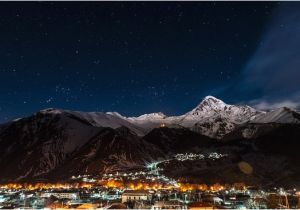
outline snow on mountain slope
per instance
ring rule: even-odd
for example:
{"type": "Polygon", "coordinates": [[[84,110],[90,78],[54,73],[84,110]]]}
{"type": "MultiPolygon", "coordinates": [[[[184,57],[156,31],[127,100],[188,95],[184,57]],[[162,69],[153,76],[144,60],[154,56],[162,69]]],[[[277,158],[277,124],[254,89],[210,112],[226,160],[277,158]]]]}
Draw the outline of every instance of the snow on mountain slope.
{"type": "Polygon", "coordinates": [[[132,117],[124,118],[128,121],[131,122],[131,123],[143,128],[148,131],[148,132],[154,128],[161,127],[159,126],[163,123],[165,123],[168,121],[168,117],[162,113],[160,112],[156,113],[144,114],[143,115],[136,117],[132,117]]]}
{"type": "Polygon", "coordinates": [[[249,121],[255,115],[259,113],[259,112],[248,106],[229,105],[218,99],[212,96],[206,96],[197,107],[183,115],[177,116],[171,116],[169,117],[160,112],[156,113],[145,114],[137,117],[125,117],[116,112],[109,112],[105,113],[99,112],[83,112],[52,109],[48,109],[41,111],[56,114],[65,114],[82,120],[96,127],[107,127],[116,128],[122,126],[127,127],[139,135],[142,136],[153,129],[163,125],[176,128],[185,127],[209,136],[219,138],[234,129],[235,125],[249,121]]]}
{"type": "Polygon", "coordinates": [[[203,100],[198,106],[191,111],[185,114],[185,116],[182,120],[180,124],[188,127],[202,120],[206,120],[208,118],[218,118],[220,117],[225,118],[234,123],[239,124],[243,123],[249,120],[254,116],[259,113],[259,112],[252,108],[248,106],[233,105],[229,105],[218,99],[212,96],[208,96],[203,99],[203,100]]]}
{"type": "Polygon", "coordinates": [[[109,127],[114,129],[123,126],[127,127],[138,135],[143,136],[155,128],[162,126],[162,125],[173,128],[177,128],[184,127],[208,136],[215,138],[221,138],[226,134],[232,131],[238,125],[248,122],[248,121],[265,123],[268,122],[279,122],[281,123],[288,122],[292,123],[300,121],[298,116],[299,114],[290,110],[282,109],[267,113],[260,112],[248,106],[236,105],[230,105],[212,96],[206,96],[195,108],[185,114],[178,116],[167,116],[160,112],[156,113],[145,114],[137,117],[125,117],[116,112],[88,112],[72,111],[56,109],[46,109],[39,112],[44,113],[67,116],[81,121],[89,125],[96,127],[109,127]]]}
{"type": "MultiPolygon", "coordinates": [[[[95,135],[99,130],[99,129],[88,125],[76,120],[71,118],[71,119],[66,116],[60,116],[59,123],[56,124],[56,129],[60,130],[64,133],[61,134],[63,138],[66,136],[65,141],[62,145],[64,154],[66,154],[70,153],[79,148],[84,144],[85,144],[87,140],[95,135]]],[[[45,153],[46,154],[47,154],[49,150],[47,146],[43,149],[45,153]]],[[[53,140],[49,139],[46,143],[48,146],[47,142],[51,142],[53,140]]]]}
{"type": "Polygon", "coordinates": [[[0,166],[3,171],[0,176],[0,178],[7,176],[16,179],[26,176],[30,176],[32,177],[47,173],[62,163],[73,152],[81,148],[91,138],[99,132],[102,128],[92,126],[82,121],[63,115],[56,109],[55,114],[51,113],[39,112],[31,116],[14,122],[4,126],[1,130],[0,135],[0,166]],[[32,168],[29,173],[24,173],[24,169],[28,169],[32,168]],[[9,160],[10,164],[6,164],[9,160]]]}
{"type": "Polygon", "coordinates": [[[237,124],[231,121],[230,120],[219,115],[215,116],[206,118],[194,124],[195,125],[191,127],[191,131],[192,130],[206,136],[219,139],[236,128],[237,124]]]}
{"type": "Polygon", "coordinates": [[[159,121],[165,119],[167,116],[160,112],[156,113],[145,114],[138,117],[132,117],[128,118],[128,119],[140,121],[144,120],[151,121],[159,121]]]}
{"type": "Polygon", "coordinates": [[[255,119],[251,120],[251,123],[293,123],[300,123],[300,114],[286,107],[283,107],[266,113],[262,113],[256,116],[255,119]]]}
{"type": "Polygon", "coordinates": [[[237,124],[241,124],[250,120],[256,115],[260,113],[254,109],[248,106],[229,105],[218,99],[212,96],[206,96],[202,101],[197,107],[183,115],[167,117],[167,116],[161,113],[155,113],[142,115],[138,117],[130,117],[126,119],[132,123],[149,131],[164,124],[168,127],[184,127],[189,128],[202,134],[207,135],[211,137],[215,137],[220,138],[227,133],[233,130],[237,124]]]}
{"type": "Polygon", "coordinates": [[[50,108],[51,109],[47,109],[40,111],[43,113],[48,113],[66,115],[70,117],[74,117],[78,119],[82,120],[91,125],[97,127],[107,127],[114,128],[114,129],[119,127],[124,126],[135,132],[136,134],[141,136],[145,135],[145,130],[131,123],[124,117],[118,113],[116,112],[109,112],[105,113],[101,112],[84,112],[76,111],[62,110],[50,108]]]}
{"type": "MultiPolygon", "coordinates": [[[[118,126],[118,123],[123,121],[109,114],[97,113],[85,113],[75,112],[53,109],[39,111],[31,116],[9,123],[0,125],[0,165],[1,171],[0,176],[0,180],[9,178],[13,180],[18,180],[26,178],[33,178],[45,175],[52,172],[58,168],[64,169],[63,175],[68,175],[68,171],[65,171],[67,162],[73,159],[76,154],[80,156],[76,157],[83,160],[89,160],[89,164],[95,165],[94,170],[102,169],[109,166],[112,167],[123,166],[129,167],[135,165],[141,166],[144,160],[148,161],[161,155],[160,150],[154,146],[144,141],[133,131],[129,127],[121,126],[113,129],[106,126],[101,128],[100,123],[110,122],[109,126],[118,126]],[[94,157],[96,151],[100,161],[94,162],[94,157]],[[100,146],[95,148],[93,144],[96,139],[100,146]],[[80,155],[82,150],[89,148],[83,156],[80,155]],[[102,120],[104,118],[108,119],[102,120]]],[[[82,172],[83,169],[81,164],[77,163],[72,166],[82,172]]],[[[125,124],[130,124],[126,120],[125,124]]]]}
{"type": "Polygon", "coordinates": [[[179,124],[185,127],[191,128],[192,130],[211,137],[220,139],[226,134],[230,132],[235,129],[238,124],[242,124],[248,121],[258,114],[261,113],[256,110],[248,106],[234,105],[229,105],[218,99],[212,96],[206,96],[203,100],[198,106],[191,111],[185,114],[183,118],[180,120],[179,124]]]}

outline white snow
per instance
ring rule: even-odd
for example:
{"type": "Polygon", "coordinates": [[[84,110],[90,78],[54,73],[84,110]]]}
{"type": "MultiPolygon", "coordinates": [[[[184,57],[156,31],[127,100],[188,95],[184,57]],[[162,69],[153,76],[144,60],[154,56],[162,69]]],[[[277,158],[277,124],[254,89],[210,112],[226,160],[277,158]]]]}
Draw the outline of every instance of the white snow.
{"type": "Polygon", "coordinates": [[[132,117],[126,118],[133,121],[137,120],[136,121],[146,120],[149,121],[160,121],[166,118],[167,116],[162,113],[163,112],[160,112],[156,113],[144,114],[138,117],[132,117]]]}
{"type": "Polygon", "coordinates": [[[169,117],[160,112],[158,113],[145,114],[138,117],[133,117],[123,118],[134,124],[143,128],[147,131],[149,131],[156,127],[159,127],[162,123],[169,127],[185,127],[190,128],[203,134],[213,137],[220,137],[234,129],[236,124],[241,124],[248,121],[259,112],[252,108],[248,106],[243,106],[229,105],[218,99],[212,96],[206,96],[197,107],[190,111],[185,114],[178,116],[171,116],[169,117]],[[210,123],[210,128],[202,127],[202,125],[206,124],[210,123]],[[225,132],[219,132],[225,124],[225,132]]]}
{"type": "Polygon", "coordinates": [[[167,116],[161,112],[146,114],[136,117],[127,117],[123,116],[117,112],[83,112],[54,109],[41,110],[42,113],[63,114],[69,114],[85,121],[96,127],[107,127],[116,128],[124,126],[135,132],[138,135],[142,136],[153,129],[159,127],[163,124],[168,127],[186,127],[203,134],[212,137],[220,138],[234,129],[238,125],[251,121],[252,122],[266,123],[267,122],[278,122],[282,123],[286,122],[290,123],[299,122],[299,120],[294,117],[292,112],[288,111],[284,108],[267,113],[256,110],[246,105],[232,105],[224,103],[223,101],[212,96],[206,96],[194,109],[182,115],[176,116],[167,116]]]}
{"type": "Polygon", "coordinates": [[[116,112],[109,112],[105,113],[101,112],[89,112],[71,111],[67,110],[51,109],[41,110],[42,113],[63,114],[77,117],[78,118],[87,122],[96,127],[107,127],[114,128],[114,129],[119,127],[124,126],[128,128],[140,136],[145,135],[145,131],[141,128],[131,123],[124,117],[118,113],[116,112]]]}
{"type": "Polygon", "coordinates": [[[218,99],[212,96],[208,96],[203,99],[203,100],[198,106],[191,111],[186,114],[182,123],[183,125],[186,124],[191,124],[191,122],[213,117],[213,118],[218,117],[222,117],[227,119],[232,122],[240,124],[241,123],[248,121],[252,116],[257,114],[259,112],[254,109],[248,106],[233,105],[229,105],[218,99]]]}
{"type": "Polygon", "coordinates": [[[288,108],[284,107],[282,107],[266,113],[262,113],[262,114],[256,116],[251,122],[256,123],[269,123],[273,122],[278,123],[300,123],[300,114],[288,108]]]}

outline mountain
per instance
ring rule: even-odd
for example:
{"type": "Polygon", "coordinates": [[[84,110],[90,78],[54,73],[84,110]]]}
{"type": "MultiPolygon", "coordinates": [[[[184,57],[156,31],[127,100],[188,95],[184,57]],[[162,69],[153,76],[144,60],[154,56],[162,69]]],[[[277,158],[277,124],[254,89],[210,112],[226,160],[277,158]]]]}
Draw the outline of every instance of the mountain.
{"type": "Polygon", "coordinates": [[[29,176],[38,176],[42,174],[47,173],[63,162],[66,157],[81,146],[98,132],[100,128],[92,126],[87,122],[68,115],[60,114],[60,112],[47,112],[41,111],[29,117],[18,120],[7,125],[1,126],[0,141],[0,166],[2,170],[0,177],[10,177],[13,179],[20,179],[29,176]]]}
{"type": "Polygon", "coordinates": [[[286,107],[283,107],[266,113],[262,113],[258,115],[252,120],[250,121],[253,123],[272,123],[270,122],[277,123],[300,123],[300,114],[286,107]]]}
{"type": "Polygon", "coordinates": [[[116,112],[108,112],[104,113],[100,112],[83,112],[53,109],[42,110],[41,112],[56,114],[61,113],[59,114],[69,115],[97,127],[105,127],[116,128],[122,126],[124,126],[135,132],[138,136],[144,136],[153,129],[161,127],[162,125],[173,128],[187,128],[204,135],[214,138],[220,139],[225,135],[233,130],[237,126],[246,122],[252,119],[259,114],[265,114],[248,106],[234,105],[229,105],[218,99],[212,96],[207,96],[202,100],[200,104],[190,111],[185,114],[177,116],[167,116],[161,112],[146,114],[136,117],[125,117],[116,112]]]}
{"type": "Polygon", "coordinates": [[[198,106],[191,111],[185,114],[185,115],[182,120],[181,124],[189,126],[194,123],[207,118],[210,117],[220,116],[227,119],[232,122],[239,124],[243,123],[247,121],[259,113],[258,111],[248,106],[236,105],[229,105],[218,99],[212,96],[206,96],[198,106]]]}
{"type": "Polygon", "coordinates": [[[137,134],[142,136],[145,135],[145,131],[141,128],[127,121],[123,116],[116,112],[109,112],[105,113],[101,112],[87,112],[73,111],[50,108],[50,109],[41,110],[40,113],[43,113],[57,115],[62,115],[67,116],[71,118],[73,118],[93,126],[96,127],[104,127],[117,128],[123,126],[127,127],[133,131],[137,134]]]}
{"type": "Polygon", "coordinates": [[[169,117],[161,113],[146,114],[139,117],[125,117],[116,112],[84,112],[55,109],[45,109],[26,117],[0,125],[0,181],[8,181],[35,180],[39,178],[45,178],[57,180],[80,174],[95,174],[108,173],[121,170],[132,170],[144,168],[147,163],[159,161],[159,165],[165,174],[174,178],[196,180],[202,182],[244,182],[253,184],[262,183],[276,183],[288,184],[299,183],[300,172],[297,156],[300,133],[299,113],[287,108],[282,108],[266,113],[257,111],[250,107],[246,106],[229,105],[218,99],[208,96],[202,100],[197,107],[182,115],[169,117]],[[244,172],[239,166],[245,162],[251,166],[253,171],[250,175],[244,172]],[[189,157],[177,160],[178,156],[189,157]]]}
{"type": "Polygon", "coordinates": [[[258,114],[261,113],[260,112],[248,106],[233,105],[229,105],[218,99],[212,96],[206,96],[203,100],[198,106],[191,111],[184,115],[184,116],[180,122],[180,125],[187,127],[191,127],[195,131],[208,136],[215,138],[222,138],[226,134],[232,131],[237,125],[242,124],[248,121],[258,114]]]}
{"type": "Polygon", "coordinates": [[[158,128],[163,124],[166,126],[174,128],[188,128],[207,136],[214,138],[222,138],[226,134],[233,130],[237,125],[244,123],[252,119],[256,115],[262,113],[248,106],[233,105],[229,105],[218,99],[212,96],[207,96],[202,100],[200,104],[190,111],[185,114],[178,116],[172,116],[168,117],[162,113],[155,113],[142,115],[138,117],[130,117],[126,119],[133,124],[143,128],[148,132],[154,128],[158,128]]]}
{"type": "Polygon", "coordinates": [[[160,112],[156,113],[145,114],[137,117],[129,117],[124,119],[135,125],[141,127],[149,132],[151,130],[154,128],[160,127],[163,122],[167,120],[167,116],[160,112]]]}
{"type": "Polygon", "coordinates": [[[77,151],[74,152],[71,157],[66,160],[63,164],[50,173],[50,177],[62,177],[69,178],[70,176],[84,174],[90,174],[97,175],[103,173],[110,173],[115,171],[136,169],[140,168],[144,168],[146,162],[151,162],[160,158],[165,158],[165,155],[154,145],[147,142],[142,139],[129,129],[125,127],[120,127],[116,129],[105,128],[100,131],[91,139],[77,151]]]}
{"type": "Polygon", "coordinates": [[[220,139],[228,133],[229,133],[235,129],[235,128],[239,125],[231,121],[230,120],[230,119],[223,117],[220,115],[216,115],[212,117],[208,117],[194,124],[191,128],[191,130],[197,132],[206,136],[212,137],[220,139]]]}
{"type": "MultiPolygon", "coordinates": [[[[130,161],[134,160],[136,165],[141,163],[142,161],[151,159],[151,153],[155,158],[159,157],[160,151],[154,146],[139,139],[135,132],[124,126],[114,129],[106,127],[101,127],[105,121],[111,126],[116,126],[120,123],[130,125],[127,121],[123,122],[113,116],[109,115],[89,113],[83,114],[78,112],[65,111],[54,109],[40,111],[29,117],[25,118],[0,126],[0,164],[1,170],[0,179],[6,180],[8,178],[14,180],[19,180],[27,178],[41,177],[66,164],[78,155],[87,154],[85,161],[91,163],[90,158],[96,159],[92,154],[92,151],[102,154],[101,161],[118,159],[123,160],[123,165],[126,165],[126,159],[128,164],[134,164],[130,161]],[[95,147],[95,142],[100,147],[95,147]],[[147,149],[152,150],[146,152],[147,149]]],[[[107,161],[106,165],[113,167],[115,163],[107,161]]],[[[98,167],[103,169],[105,165],[103,164],[98,167]]],[[[84,169],[80,163],[78,167],[84,169]]]]}
{"type": "MultiPolygon", "coordinates": [[[[269,112],[257,114],[253,119],[246,123],[239,126],[231,132],[223,136],[223,142],[232,139],[243,138],[252,139],[270,133],[274,133],[278,130],[284,128],[288,128],[293,129],[299,125],[300,125],[300,114],[297,112],[285,107],[282,107],[269,112]]],[[[284,133],[279,136],[285,136],[289,139],[289,133],[284,133]]],[[[290,132],[293,133],[293,131],[290,132]]]]}

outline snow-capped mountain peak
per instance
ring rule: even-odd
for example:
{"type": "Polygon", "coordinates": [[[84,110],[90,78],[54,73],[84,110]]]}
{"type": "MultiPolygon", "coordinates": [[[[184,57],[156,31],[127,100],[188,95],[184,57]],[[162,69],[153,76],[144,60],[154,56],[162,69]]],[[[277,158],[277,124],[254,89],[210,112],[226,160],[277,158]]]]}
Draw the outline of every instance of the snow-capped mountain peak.
{"type": "Polygon", "coordinates": [[[212,96],[206,96],[201,102],[198,106],[189,112],[185,114],[180,123],[183,127],[190,127],[194,130],[210,136],[216,138],[220,138],[234,129],[236,125],[244,123],[250,120],[254,116],[260,113],[254,109],[248,106],[238,105],[230,105],[223,102],[223,101],[212,96]],[[222,130],[222,132],[218,131],[222,130]]]}
{"type": "Polygon", "coordinates": [[[231,121],[233,121],[237,123],[244,122],[248,120],[250,120],[251,116],[255,115],[259,113],[258,111],[248,106],[244,105],[232,105],[224,103],[223,101],[212,96],[206,96],[201,102],[199,105],[189,112],[185,114],[185,119],[188,120],[194,119],[199,121],[206,118],[215,116],[219,117],[220,116],[224,118],[228,118],[231,121]]]}
{"type": "Polygon", "coordinates": [[[144,114],[140,116],[136,117],[130,117],[127,119],[136,120],[148,120],[152,121],[161,120],[167,117],[166,115],[161,112],[157,112],[157,113],[144,114]]]}
{"type": "Polygon", "coordinates": [[[221,100],[213,96],[209,96],[211,95],[204,97],[204,98],[201,102],[200,104],[206,104],[204,103],[211,104],[215,104],[224,105],[225,103],[221,100]]]}
{"type": "Polygon", "coordinates": [[[223,109],[226,105],[223,101],[212,96],[206,96],[196,108],[195,108],[188,114],[193,115],[199,116],[197,115],[203,114],[203,112],[214,112],[218,111],[223,110],[223,109]]]}
{"type": "Polygon", "coordinates": [[[227,104],[221,100],[213,96],[206,96],[195,108],[185,114],[178,116],[167,116],[161,112],[145,114],[135,117],[129,117],[123,116],[117,112],[87,112],[73,111],[51,108],[39,111],[40,114],[60,115],[64,117],[73,118],[89,124],[95,127],[110,127],[114,129],[123,126],[129,128],[140,136],[144,135],[155,128],[163,126],[178,128],[186,127],[205,135],[216,138],[221,138],[228,133],[235,129],[237,126],[247,122],[260,123],[274,122],[283,123],[296,123],[300,122],[300,114],[287,108],[283,108],[266,113],[258,111],[246,105],[233,105],[227,104]]]}

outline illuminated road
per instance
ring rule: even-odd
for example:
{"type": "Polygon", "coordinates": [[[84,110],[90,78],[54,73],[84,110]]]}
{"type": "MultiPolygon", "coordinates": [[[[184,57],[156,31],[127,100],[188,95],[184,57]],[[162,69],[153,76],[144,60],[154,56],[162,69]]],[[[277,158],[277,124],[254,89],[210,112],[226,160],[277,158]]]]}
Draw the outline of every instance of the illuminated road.
{"type": "Polygon", "coordinates": [[[168,159],[154,162],[146,164],[146,168],[150,170],[150,172],[152,172],[154,174],[159,175],[158,168],[157,169],[158,164],[162,163],[167,162],[174,159],[173,157],[172,159],[168,159]]]}

